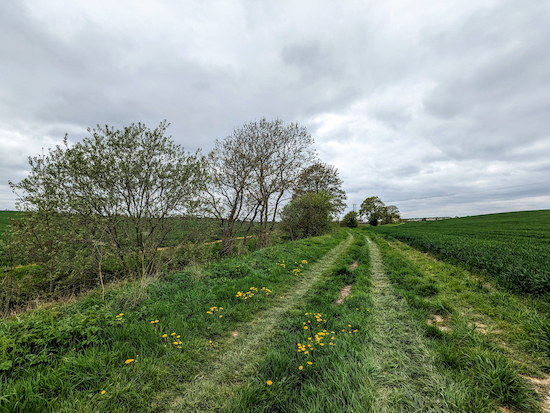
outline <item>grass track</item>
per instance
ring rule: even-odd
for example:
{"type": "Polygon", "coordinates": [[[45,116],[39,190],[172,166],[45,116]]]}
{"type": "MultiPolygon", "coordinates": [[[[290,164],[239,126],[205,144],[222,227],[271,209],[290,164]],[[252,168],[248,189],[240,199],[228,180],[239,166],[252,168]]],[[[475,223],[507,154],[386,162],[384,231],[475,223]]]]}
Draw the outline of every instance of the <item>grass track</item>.
{"type": "Polygon", "coordinates": [[[371,411],[376,412],[482,412],[493,412],[495,407],[490,401],[475,397],[464,383],[455,380],[448,374],[437,367],[436,356],[430,347],[423,331],[411,316],[411,310],[405,300],[396,295],[384,267],[382,256],[377,246],[369,240],[372,266],[372,275],[374,284],[373,299],[375,304],[373,318],[374,339],[367,350],[371,356],[371,362],[376,368],[377,374],[372,378],[377,390],[377,396],[371,411]]]}
{"type": "MultiPolygon", "coordinates": [[[[436,402],[444,404],[423,407],[412,405],[403,410],[391,409],[387,411],[416,411],[485,412],[498,411],[497,407],[510,408],[515,411],[532,412],[542,411],[532,384],[518,375],[521,371],[512,355],[481,331],[469,318],[461,305],[469,299],[470,312],[477,312],[487,297],[471,299],[475,292],[477,282],[468,282],[468,274],[448,264],[439,263],[408,247],[402,250],[373,234],[373,250],[380,249],[384,264],[384,270],[391,282],[395,300],[389,305],[395,309],[400,300],[409,308],[403,311],[402,320],[409,319],[405,323],[394,320],[393,325],[416,324],[417,335],[423,336],[418,343],[424,343],[425,354],[431,353],[427,367],[430,372],[425,383],[416,390],[424,393],[417,403],[436,402]],[[435,315],[442,316],[446,323],[428,325],[427,321],[435,315]],[[429,397],[431,385],[435,380],[436,386],[432,389],[437,390],[437,382],[445,383],[438,392],[429,397]],[[416,261],[430,261],[426,267],[419,266],[416,261]],[[440,381],[438,375],[445,380],[440,381]]],[[[492,312],[498,313],[513,304],[506,295],[499,295],[500,302],[493,302],[492,312]]],[[[411,341],[406,339],[407,331],[397,332],[393,340],[390,334],[386,342],[399,340],[401,349],[407,349],[411,341]]],[[[411,381],[404,387],[411,387],[411,383],[422,381],[422,375],[415,373],[414,357],[407,360],[413,370],[411,381]]],[[[528,351],[518,348],[516,353],[528,359],[528,351]]],[[[392,311],[384,311],[383,320],[392,311]]],[[[421,348],[423,344],[416,344],[411,348],[421,348]]]]}
{"type": "Polygon", "coordinates": [[[351,244],[354,237],[350,234],[347,240],[343,241],[323,258],[308,270],[304,278],[287,293],[279,304],[259,314],[251,321],[239,327],[234,335],[223,343],[224,354],[210,366],[205,366],[202,373],[197,376],[184,393],[175,398],[170,411],[214,411],[225,403],[234,393],[246,374],[250,374],[254,366],[261,358],[266,349],[261,346],[271,337],[274,329],[288,311],[298,303],[306,294],[327,272],[337,259],[351,244]]]}

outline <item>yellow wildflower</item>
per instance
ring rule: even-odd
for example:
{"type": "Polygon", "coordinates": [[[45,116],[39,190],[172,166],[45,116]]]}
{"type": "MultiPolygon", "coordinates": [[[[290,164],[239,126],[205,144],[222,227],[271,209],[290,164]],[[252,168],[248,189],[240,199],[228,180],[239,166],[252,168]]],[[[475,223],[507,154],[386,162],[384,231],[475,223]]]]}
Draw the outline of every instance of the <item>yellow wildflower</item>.
{"type": "Polygon", "coordinates": [[[304,369],[303,368],[303,366],[301,365],[297,368],[300,370],[304,369]]]}
{"type": "Polygon", "coordinates": [[[124,362],[127,364],[131,363],[135,361],[134,359],[128,359],[124,362]]]}
{"type": "Polygon", "coordinates": [[[270,380],[268,380],[267,383],[268,386],[270,386],[274,383],[270,380]]]}
{"type": "Polygon", "coordinates": [[[167,334],[164,334],[163,333],[162,338],[166,338],[167,336],[167,334]]]}
{"type": "Polygon", "coordinates": [[[105,389],[104,391],[103,389],[100,394],[102,395],[106,393],[105,389]]]}

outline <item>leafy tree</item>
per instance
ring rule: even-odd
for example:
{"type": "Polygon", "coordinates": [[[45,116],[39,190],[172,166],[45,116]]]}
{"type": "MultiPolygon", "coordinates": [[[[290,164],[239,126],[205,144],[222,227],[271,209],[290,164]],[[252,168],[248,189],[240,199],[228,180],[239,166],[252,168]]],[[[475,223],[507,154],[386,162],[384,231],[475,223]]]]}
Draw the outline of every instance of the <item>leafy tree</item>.
{"type": "Polygon", "coordinates": [[[371,226],[377,226],[380,220],[384,219],[385,213],[385,206],[379,197],[374,196],[366,199],[362,202],[361,207],[359,211],[360,216],[365,216],[367,220],[371,226]]]}
{"type": "MultiPolygon", "coordinates": [[[[159,247],[171,232],[178,230],[178,224],[184,222],[180,217],[196,208],[196,195],[203,188],[206,177],[203,157],[198,153],[194,155],[186,154],[182,148],[164,134],[168,125],[164,120],[154,131],[139,122],[119,130],[110,127],[89,129],[90,135],[70,148],[65,137],[65,148],[57,147],[42,159],[30,158],[31,172],[27,178],[17,184],[9,183],[15,191],[22,192],[18,205],[20,209],[29,213],[27,228],[40,235],[45,242],[49,236],[53,236],[52,245],[58,245],[68,239],[72,240],[73,252],[85,247],[97,257],[100,278],[102,262],[109,253],[118,258],[118,265],[128,274],[147,276],[157,272],[161,264],[159,247]],[[46,227],[53,223],[66,223],[53,233],[46,227]],[[51,220],[40,219],[47,215],[51,220]]],[[[50,249],[51,255],[60,256],[50,249]]]]}
{"type": "Polygon", "coordinates": [[[316,162],[302,171],[299,176],[294,188],[293,198],[296,198],[308,192],[319,192],[323,190],[329,193],[333,198],[333,203],[339,212],[343,212],[346,206],[345,201],[347,198],[345,192],[341,188],[343,181],[339,178],[338,171],[334,166],[320,162],[316,162]]]}
{"type": "Polygon", "coordinates": [[[337,211],[334,205],[332,195],[325,191],[318,192],[308,192],[301,196],[293,200],[284,207],[281,213],[281,229],[293,240],[321,235],[330,230],[333,225],[334,216],[337,211]]]}
{"type": "Polygon", "coordinates": [[[390,205],[385,208],[384,213],[384,217],[382,222],[383,224],[387,224],[397,222],[400,220],[400,213],[398,207],[394,205],[390,205]]]}
{"type": "Polygon", "coordinates": [[[358,226],[358,218],[359,214],[358,213],[354,211],[349,211],[343,218],[341,222],[341,226],[345,226],[351,228],[359,227],[358,226]]]}

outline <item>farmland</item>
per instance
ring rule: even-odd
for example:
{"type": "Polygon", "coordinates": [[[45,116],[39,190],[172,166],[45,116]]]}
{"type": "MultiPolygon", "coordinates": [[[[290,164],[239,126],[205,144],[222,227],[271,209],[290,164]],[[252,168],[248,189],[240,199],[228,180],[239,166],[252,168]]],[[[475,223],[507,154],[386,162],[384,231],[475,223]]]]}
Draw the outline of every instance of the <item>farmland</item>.
{"type": "Polygon", "coordinates": [[[413,222],[398,226],[384,226],[372,229],[381,234],[388,235],[445,260],[462,264],[475,271],[487,273],[505,288],[519,292],[525,292],[540,296],[550,293],[550,210],[487,215],[452,219],[443,221],[413,222]]]}
{"type": "MultiPolygon", "coordinates": [[[[196,265],[143,286],[139,282],[109,287],[103,302],[99,290],[73,302],[47,306],[3,321],[0,328],[0,412],[47,411],[109,411],[328,412],[545,412],[549,408],[550,336],[549,304],[544,297],[499,287],[500,278],[487,270],[473,271],[452,257],[453,263],[443,262],[388,235],[417,225],[408,224],[394,227],[341,229],[329,235],[283,244],[203,265],[196,265]]],[[[471,218],[436,223],[454,226],[454,234],[476,231],[467,225],[471,218]]],[[[525,236],[540,225],[520,219],[525,236]]],[[[538,232],[543,244],[545,230],[538,232]]]]}

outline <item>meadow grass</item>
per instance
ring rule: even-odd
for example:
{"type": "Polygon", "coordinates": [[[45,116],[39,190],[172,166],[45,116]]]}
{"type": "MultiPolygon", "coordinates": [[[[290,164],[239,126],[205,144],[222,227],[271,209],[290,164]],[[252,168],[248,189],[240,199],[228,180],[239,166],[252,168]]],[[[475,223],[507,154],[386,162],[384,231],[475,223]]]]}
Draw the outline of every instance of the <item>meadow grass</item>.
{"type": "Polygon", "coordinates": [[[277,246],[169,276],[148,286],[144,295],[138,283],[107,291],[103,302],[99,291],[73,303],[45,308],[0,324],[0,376],[1,412],[54,411],[156,411],[168,401],[162,396],[167,389],[176,392],[184,389],[207,364],[218,358],[225,339],[241,324],[251,321],[257,313],[274,306],[301,278],[304,271],[347,237],[347,232],[340,231],[334,236],[330,235],[277,246]],[[252,287],[258,290],[249,300],[237,296],[238,292],[254,291],[252,287]],[[262,286],[272,291],[268,295],[262,286]]]}

